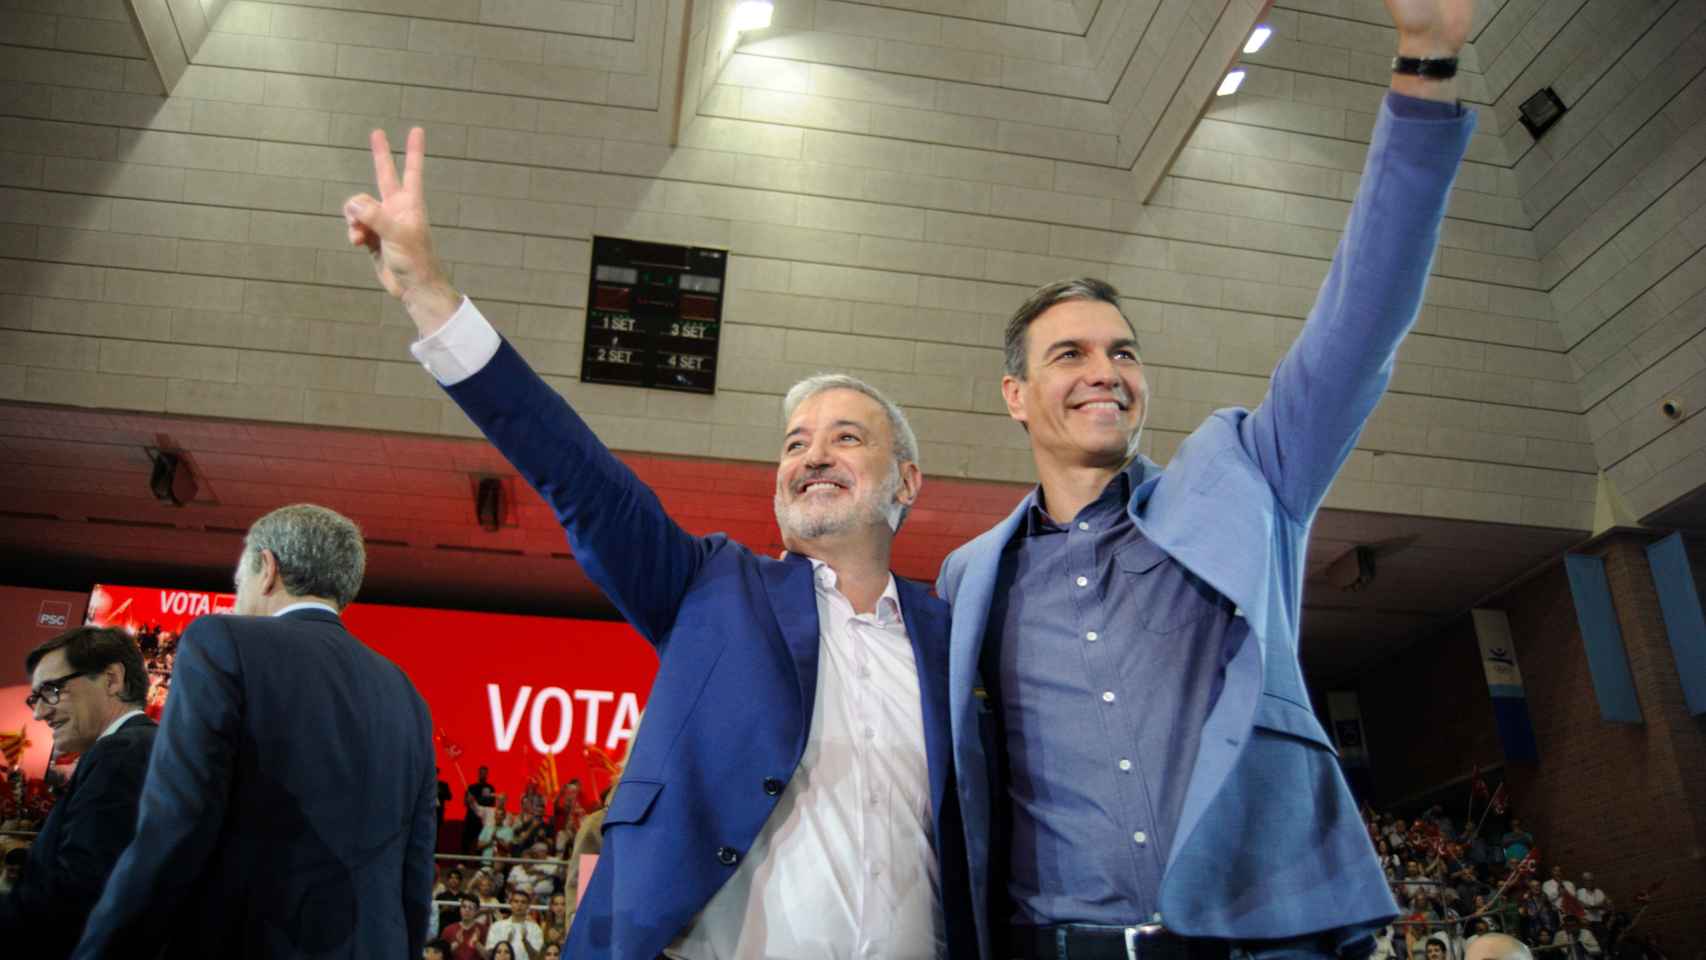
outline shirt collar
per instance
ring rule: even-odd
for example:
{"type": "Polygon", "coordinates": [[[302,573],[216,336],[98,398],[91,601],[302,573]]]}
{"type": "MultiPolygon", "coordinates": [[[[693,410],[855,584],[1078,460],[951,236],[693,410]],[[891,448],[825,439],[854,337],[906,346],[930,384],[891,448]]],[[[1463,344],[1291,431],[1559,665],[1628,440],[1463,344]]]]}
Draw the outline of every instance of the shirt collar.
{"type": "Polygon", "coordinates": [[[117,718],[97,737],[97,741],[116,732],[120,727],[133,717],[145,714],[142,709],[131,709],[117,718]]]}
{"type": "MultiPolygon", "coordinates": [[[[887,626],[899,621],[901,617],[898,589],[894,577],[891,573],[876,606],[876,618],[879,625],[887,626]]],[[[814,573],[814,583],[819,591],[830,591],[839,594],[837,573],[823,561],[809,557],[814,573]]]]}
{"type": "Polygon", "coordinates": [[[273,616],[281,616],[301,609],[319,609],[332,613],[335,617],[339,612],[329,605],[318,601],[302,601],[287,606],[275,612],[273,616]]]}
{"type": "MultiPolygon", "coordinates": [[[[1131,496],[1131,492],[1135,485],[1141,481],[1145,470],[1143,458],[1137,457],[1109,481],[1095,500],[1084,508],[1083,513],[1087,514],[1093,511],[1098,513],[1111,509],[1123,511],[1131,496]]],[[[1039,484],[1034,488],[1023,502],[1026,508],[1020,534],[1027,537],[1061,529],[1062,525],[1055,522],[1042,505],[1043,491],[1039,484]]]]}

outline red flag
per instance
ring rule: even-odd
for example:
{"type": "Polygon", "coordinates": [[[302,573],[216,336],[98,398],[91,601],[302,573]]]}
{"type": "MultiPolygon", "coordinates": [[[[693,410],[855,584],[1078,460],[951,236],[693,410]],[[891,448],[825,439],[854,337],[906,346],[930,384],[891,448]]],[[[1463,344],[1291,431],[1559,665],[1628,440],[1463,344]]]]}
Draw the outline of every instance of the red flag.
{"type": "Polygon", "coordinates": [[[1508,803],[1508,797],[1505,790],[1505,785],[1501,783],[1497,789],[1493,794],[1490,803],[1494,812],[1502,815],[1506,810],[1508,803]]]}
{"type": "Polygon", "coordinates": [[[21,726],[16,734],[8,733],[0,734],[0,755],[4,755],[8,767],[20,766],[24,750],[32,743],[27,737],[27,726],[21,726]]]}
{"type": "Polygon", "coordinates": [[[1559,911],[1562,916],[1574,916],[1581,920],[1586,920],[1586,909],[1571,889],[1567,886],[1563,886],[1560,893],[1559,911]]]}

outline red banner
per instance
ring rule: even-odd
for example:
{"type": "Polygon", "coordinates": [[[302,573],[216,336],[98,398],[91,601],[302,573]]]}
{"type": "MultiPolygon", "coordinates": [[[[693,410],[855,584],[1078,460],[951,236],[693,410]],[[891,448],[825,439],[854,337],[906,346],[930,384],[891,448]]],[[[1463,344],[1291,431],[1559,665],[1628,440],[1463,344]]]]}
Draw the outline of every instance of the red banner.
{"type": "MultiPolygon", "coordinates": [[[[582,781],[582,805],[590,805],[608,781],[596,753],[624,757],[657,670],[656,653],[625,623],[410,608],[355,603],[344,611],[343,620],[352,633],[405,671],[432,709],[440,773],[457,794],[447,816],[460,818],[462,789],[482,765],[490,768],[490,780],[514,811],[527,781],[582,781]]],[[[167,693],[177,637],[195,616],[230,613],[233,595],[97,584],[89,599],[88,622],[124,629],[136,635],[157,683],[149,711],[156,714],[167,693]]],[[[32,723],[32,738],[45,742],[49,731],[32,723]]]]}

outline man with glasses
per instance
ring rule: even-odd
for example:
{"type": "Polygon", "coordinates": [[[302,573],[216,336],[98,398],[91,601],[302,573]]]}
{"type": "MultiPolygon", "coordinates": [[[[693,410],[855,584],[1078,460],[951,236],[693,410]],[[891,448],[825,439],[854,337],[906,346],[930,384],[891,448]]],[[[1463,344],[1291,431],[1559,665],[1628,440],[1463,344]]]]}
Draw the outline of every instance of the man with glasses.
{"type": "Polygon", "coordinates": [[[82,626],[47,641],[28,653],[24,668],[31,674],[32,692],[26,699],[35,719],[49,726],[56,754],[81,756],[67,787],[31,847],[22,880],[0,900],[0,942],[34,947],[19,954],[34,957],[65,957],[72,949],[118,858],[133,837],[139,799],[158,727],[143,712],[149,682],[137,644],[123,631],[82,626]]]}

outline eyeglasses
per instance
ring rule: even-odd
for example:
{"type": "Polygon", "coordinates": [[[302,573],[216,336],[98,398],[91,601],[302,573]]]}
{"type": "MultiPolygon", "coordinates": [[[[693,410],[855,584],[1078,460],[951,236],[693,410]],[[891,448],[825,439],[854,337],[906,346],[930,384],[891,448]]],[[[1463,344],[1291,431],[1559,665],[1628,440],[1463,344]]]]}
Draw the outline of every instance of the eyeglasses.
{"type": "Polygon", "coordinates": [[[36,707],[37,703],[45,701],[48,705],[57,705],[61,698],[64,686],[74,679],[93,675],[93,671],[79,671],[58,678],[45,681],[25,699],[25,706],[32,710],[36,707]]]}

